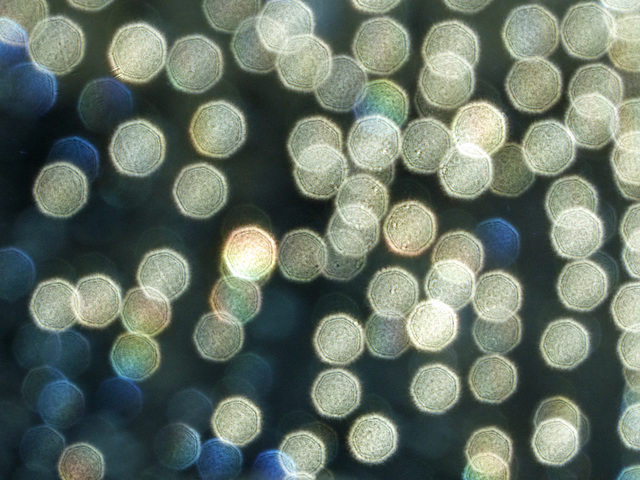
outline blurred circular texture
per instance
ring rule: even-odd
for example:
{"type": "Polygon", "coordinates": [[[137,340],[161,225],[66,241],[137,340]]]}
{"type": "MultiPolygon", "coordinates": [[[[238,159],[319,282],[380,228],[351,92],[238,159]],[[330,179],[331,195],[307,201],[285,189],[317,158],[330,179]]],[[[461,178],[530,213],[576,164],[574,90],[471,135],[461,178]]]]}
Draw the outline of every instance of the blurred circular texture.
{"type": "Polygon", "coordinates": [[[0,299],[10,302],[12,302],[26,295],[33,287],[36,277],[36,269],[34,261],[23,251],[14,247],[5,247],[0,250],[0,299]]]}
{"type": "Polygon", "coordinates": [[[367,209],[379,219],[384,216],[388,208],[389,196],[388,188],[384,184],[369,173],[356,173],[347,177],[338,190],[335,200],[335,205],[337,210],[342,210],[352,204],[358,204],[367,209]]]}
{"type": "Polygon", "coordinates": [[[293,470],[296,474],[308,474],[312,479],[324,467],[327,461],[327,449],[322,439],[312,432],[305,430],[297,430],[286,435],[280,444],[279,449],[283,455],[289,458],[295,466],[293,470]]]}
{"type": "Polygon", "coordinates": [[[401,3],[402,0],[350,0],[353,8],[364,13],[371,14],[380,14],[387,13],[401,3]]]}
{"type": "Polygon", "coordinates": [[[59,15],[47,17],[34,26],[29,38],[29,53],[32,60],[36,65],[57,75],[66,75],[75,69],[84,57],[86,40],[81,26],[65,16],[59,15]]]}
{"type": "Polygon", "coordinates": [[[462,476],[462,480],[488,479],[493,480],[510,480],[510,470],[506,461],[496,454],[489,452],[484,452],[473,456],[465,466],[462,476]]]}
{"type": "Polygon", "coordinates": [[[135,381],[141,381],[146,379],[156,372],[160,365],[161,359],[159,345],[154,339],[146,335],[135,333],[123,333],[117,337],[112,347],[110,354],[110,361],[114,371],[120,376],[135,381]]]}
{"type": "Polygon", "coordinates": [[[473,458],[481,454],[491,454],[497,456],[507,463],[511,463],[513,452],[513,443],[510,437],[507,433],[495,426],[489,426],[480,428],[474,431],[470,436],[465,446],[464,451],[467,461],[471,462],[473,458]]]}
{"type": "Polygon", "coordinates": [[[100,163],[98,151],[95,146],[86,139],[76,136],[62,138],[56,141],[52,146],[47,156],[47,162],[64,161],[73,164],[83,171],[90,181],[94,181],[98,176],[100,163]]]}
{"type": "Polygon", "coordinates": [[[629,12],[635,10],[640,4],[639,0],[602,0],[602,4],[608,9],[615,12],[629,12]]]}
{"type": "MultiPolygon", "coordinates": [[[[311,396],[313,404],[318,414],[324,417],[335,418],[343,418],[354,412],[361,403],[362,389],[359,379],[352,373],[347,370],[338,368],[324,370],[316,376],[311,388],[311,396]]],[[[295,462],[295,456],[281,446],[281,450],[286,453],[292,456],[295,462]]]]}
{"type": "Polygon", "coordinates": [[[363,21],[354,35],[352,49],[355,57],[369,73],[376,75],[389,75],[397,71],[408,60],[410,49],[410,41],[408,32],[403,25],[389,17],[377,17],[363,21]]]}
{"type": "Polygon", "coordinates": [[[579,450],[579,438],[578,433],[575,427],[565,420],[560,418],[552,418],[537,425],[533,434],[531,441],[532,448],[537,461],[545,465],[558,467],[564,465],[573,459],[579,450]]]}
{"type": "Polygon", "coordinates": [[[58,464],[58,472],[62,480],[103,480],[105,472],[105,462],[102,453],[93,446],[87,443],[75,443],[66,447],[60,456],[58,464]]]}
{"type": "Polygon", "coordinates": [[[575,71],[571,78],[567,87],[567,95],[571,103],[583,95],[597,93],[605,97],[608,101],[617,106],[622,102],[624,90],[624,84],[622,78],[618,72],[609,66],[601,63],[592,63],[582,66],[575,71]]]}
{"type": "MultiPolygon", "coordinates": [[[[634,132],[640,131],[640,98],[636,97],[623,100],[618,107],[618,123],[616,129],[616,140],[620,141],[629,135],[633,136],[634,132]]],[[[622,90],[619,91],[622,95],[622,90]]]]}
{"type": "Polygon", "coordinates": [[[284,52],[280,53],[276,60],[276,71],[282,84],[293,91],[302,92],[309,92],[314,90],[318,87],[329,77],[332,53],[330,46],[323,41],[318,36],[310,34],[291,36],[287,41],[284,52]]]}
{"type": "Polygon", "coordinates": [[[53,364],[60,355],[60,345],[54,332],[40,328],[35,322],[23,322],[18,328],[13,338],[12,347],[13,353],[16,360],[19,365],[26,369],[53,364]]]}
{"type": "Polygon", "coordinates": [[[173,45],[168,54],[166,66],[168,77],[172,85],[178,90],[186,93],[197,94],[203,93],[215,85],[222,76],[224,67],[222,51],[218,45],[203,35],[187,35],[179,38],[173,45]]]}
{"type": "Polygon", "coordinates": [[[441,185],[447,195],[460,200],[472,200],[477,198],[490,188],[493,178],[493,168],[491,157],[479,147],[470,143],[453,145],[438,167],[438,177],[441,185]]]}
{"type": "Polygon", "coordinates": [[[40,415],[44,422],[56,428],[65,429],[75,424],[81,420],[85,412],[85,401],[84,394],[76,385],[65,379],[61,379],[52,382],[48,384],[42,389],[38,398],[37,407],[40,415]]]}
{"type": "Polygon", "coordinates": [[[287,41],[292,37],[297,35],[312,34],[315,28],[315,20],[313,11],[307,4],[300,0],[272,0],[263,6],[258,16],[257,28],[259,37],[263,45],[270,51],[277,53],[281,53],[287,50],[287,41]]]}
{"type": "Polygon", "coordinates": [[[461,393],[460,379],[454,371],[445,365],[437,363],[432,363],[421,367],[415,374],[411,382],[410,389],[410,394],[414,403],[420,411],[430,414],[443,414],[450,410],[459,400],[461,393]]]}
{"type": "Polygon", "coordinates": [[[421,51],[424,60],[427,61],[434,56],[445,53],[451,53],[463,59],[472,66],[476,65],[479,59],[480,47],[480,42],[478,34],[470,27],[466,24],[457,19],[453,19],[433,24],[425,36],[422,44],[421,51]]]}
{"type": "Polygon", "coordinates": [[[615,20],[615,30],[613,42],[610,46],[609,51],[609,57],[614,66],[621,70],[629,72],[636,72],[640,71],[640,56],[638,53],[638,47],[640,43],[640,15],[625,15],[615,20]]]}
{"type": "Polygon", "coordinates": [[[475,399],[483,403],[497,404],[506,401],[516,390],[518,377],[516,365],[510,360],[500,355],[487,355],[478,358],[473,364],[469,373],[469,383],[470,389],[475,399]]]}
{"type": "Polygon", "coordinates": [[[143,405],[143,398],[141,390],[136,384],[129,380],[117,377],[105,379],[97,389],[96,398],[96,403],[99,410],[108,412],[113,414],[117,417],[127,420],[131,420],[138,416],[142,411],[143,405]]]}
{"type": "Polygon", "coordinates": [[[379,224],[378,220],[372,212],[362,205],[356,203],[337,208],[329,220],[327,227],[326,236],[331,245],[340,254],[349,257],[360,257],[370,252],[377,244],[379,240],[379,224]]]}
{"type": "Polygon", "coordinates": [[[458,260],[466,265],[477,275],[484,266],[484,248],[482,242],[473,234],[464,230],[457,230],[447,232],[441,235],[433,248],[430,262],[435,263],[444,260],[458,260]]]}
{"type": "Polygon", "coordinates": [[[601,219],[594,213],[590,210],[580,206],[568,208],[563,210],[554,221],[551,228],[551,242],[555,251],[560,257],[569,259],[584,258],[589,256],[602,246],[604,234],[604,227],[601,219]]]}
{"type": "Polygon", "coordinates": [[[211,418],[211,426],[213,433],[221,439],[234,445],[240,446],[244,446],[256,439],[262,431],[262,413],[259,407],[247,398],[239,396],[228,397],[221,401],[216,408],[211,418]]]}
{"type": "Polygon", "coordinates": [[[90,12],[96,12],[101,10],[112,4],[114,0],[67,0],[67,2],[70,6],[79,10],[90,12]]]}
{"type": "Polygon", "coordinates": [[[524,158],[524,153],[521,145],[514,143],[507,143],[492,155],[493,171],[493,180],[490,189],[494,194],[504,197],[517,197],[521,195],[525,192],[533,185],[535,178],[532,171],[528,168],[524,158]]]}
{"type": "Polygon", "coordinates": [[[565,307],[571,310],[585,312],[594,310],[597,307],[605,300],[609,292],[609,280],[606,272],[602,266],[591,260],[578,260],[568,263],[564,266],[558,277],[556,287],[559,299],[565,307]]]}
{"type": "Polygon", "coordinates": [[[254,16],[259,12],[261,0],[236,0],[232,2],[225,0],[203,0],[202,5],[207,21],[212,28],[220,32],[227,33],[232,33],[238,29],[240,25],[244,20],[254,16]]]}
{"type": "Polygon", "coordinates": [[[614,322],[618,328],[628,331],[640,331],[640,319],[636,314],[640,309],[640,282],[627,282],[619,287],[611,302],[611,312],[614,322]]]}
{"type": "Polygon", "coordinates": [[[571,166],[576,157],[576,142],[572,134],[565,125],[555,120],[549,119],[534,122],[528,127],[522,142],[525,161],[534,174],[545,176],[556,176],[571,166]]]}
{"type": "Polygon", "coordinates": [[[188,263],[184,256],[174,250],[167,248],[162,248],[147,252],[144,256],[139,265],[136,277],[139,284],[146,290],[155,290],[159,292],[169,300],[175,300],[184,293],[189,286],[190,280],[190,268],[188,263]]]}
{"type": "Polygon", "coordinates": [[[391,120],[399,126],[403,124],[407,121],[409,108],[409,100],[407,92],[404,88],[388,79],[384,78],[368,82],[366,86],[363,101],[356,106],[354,110],[357,119],[364,116],[381,115],[386,117],[391,120]]]}
{"type": "Polygon", "coordinates": [[[534,58],[515,62],[508,74],[505,81],[505,90],[514,108],[527,113],[537,114],[547,112],[559,101],[562,91],[562,75],[560,69],[552,62],[543,58],[534,58]]]}
{"type": "Polygon", "coordinates": [[[351,256],[345,255],[337,250],[329,241],[327,244],[327,259],[322,273],[323,277],[333,281],[344,282],[350,281],[362,272],[366,264],[366,254],[363,253],[356,256],[351,256]]]}
{"type": "Polygon", "coordinates": [[[41,169],[34,183],[33,190],[34,199],[39,211],[45,215],[58,218],[68,218],[79,212],[87,204],[89,193],[89,182],[84,172],[72,163],[61,161],[47,164],[41,169]]]}
{"type": "Polygon", "coordinates": [[[408,337],[411,343],[417,350],[427,352],[438,352],[448,347],[456,338],[458,334],[458,316],[454,309],[439,300],[434,299],[430,299],[419,302],[407,319],[406,326],[408,337]]]}
{"type": "Polygon", "coordinates": [[[460,309],[467,305],[473,297],[475,285],[475,277],[470,268],[460,261],[456,260],[444,260],[432,264],[427,273],[425,281],[425,291],[427,298],[439,300],[456,310],[460,309]]]}
{"type": "Polygon", "coordinates": [[[0,92],[0,104],[5,112],[20,118],[31,119],[44,115],[54,106],[57,97],[58,85],[56,78],[51,72],[41,69],[31,62],[16,64],[8,69],[2,83],[6,83],[6,90],[0,92]]]}
{"type": "Polygon", "coordinates": [[[47,17],[49,12],[49,7],[46,0],[6,0],[3,4],[2,16],[11,19],[23,27],[29,33],[37,23],[47,17]]]}
{"type": "Polygon", "coordinates": [[[385,359],[395,359],[402,355],[408,347],[409,343],[409,338],[407,334],[406,321],[401,317],[385,316],[373,313],[365,323],[365,331],[366,345],[370,354],[375,357],[385,359]]]}
{"type": "Polygon", "coordinates": [[[454,109],[460,107],[469,99],[475,88],[475,74],[471,65],[461,57],[451,52],[445,52],[428,57],[420,74],[418,88],[423,97],[429,104],[441,109],[454,109]]]}
{"type": "Polygon", "coordinates": [[[640,426],[640,404],[636,403],[627,407],[621,415],[618,425],[618,433],[622,442],[626,448],[634,450],[640,450],[640,435],[638,427],[640,426]]]}
{"type": "Polygon", "coordinates": [[[598,202],[598,193],[595,186],[582,177],[577,175],[571,175],[559,178],[550,185],[545,196],[545,209],[550,220],[555,221],[567,209],[581,207],[593,212],[597,212],[598,202]]]}
{"type": "MultiPolygon", "coordinates": [[[[253,73],[260,74],[264,74],[269,72],[275,68],[276,54],[266,49],[261,40],[259,34],[257,27],[258,23],[258,16],[253,16],[242,21],[234,33],[231,43],[231,50],[236,62],[241,69],[253,73]]],[[[226,3],[228,0],[218,0],[226,3]]]]}
{"type": "Polygon", "coordinates": [[[305,150],[312,146],[323,145],[327,145],[340,152],[343,148],[342,141],[342,133],[340,127],[326,117],[322,116],[310,116],[301,119],[295,124],[290,133],[287,142],[287,150],[292,161],[297,165],[301,155],[305,150]]]}
{"type": "Polygon", "coordinates": [[[349,431],[347,439],[349,448],[353,456],[357,461],[368,464],[379,464],[384,462],[394,454],[397,448],[399,439],[397,428],[393,422],[385,416],[374,413],[362,415],[354,421],[349,431]]]}
{"type": "Polygon", "coordinates": [[[173,186],[172,194],[180,213],[191,219],[204,220],[210,218],[224,208],[227,202],[229,194],[229,187],[226,177],[223,172],[205,162],[191,164],[185,167],[176,176],[173,186]]]}
{"type": "Polygon", "coordinates": [[[202,480],[230,480],[237,477],[242,468],[243,456],[240,450],[235,446],[227,442],[217,438],[212,438],[203,443],[201,449],[197,462],[197,470],[199,475],[202,480]]]}
{"type": "MultiPolygon", "coordinates": [[[[640,131],[630,132],[619,138],[617,143],[613,147],[611,155],[611,164],[614,174],[621,180],[635,186],[640,185],[640,169],[638,166],[637,158],[640,151],[640,131]]],[[[625,237],[630,239],[630,234],[625,237]]]]}
{"type": "Polygon", "coordinates": [[[586,94],[574,98],[566,112],[565,119],[565,123],[567,127],[573,135],[575,140],[579,147],[591,149],[597,149],[601,148],[611,141],[615,132],[618,119],[617,108],[607,99],[602,95],[598,93],[586,94]]]}
{"type": "Polygon", "coordinates": [[[185,424],[181,423],[174,423],[163,426],[156,434],[154,447],[156,455],[161,464],[172,470],[183,470],[194,464],[199,457],[201,448],[200,437],[197,431],[185,424]]]}
{"type": "Polygon", "coordinates": [[[498,150],[506,141],[508,130],[508,123],[506,115],[496,106],[490,102],[482,101],[475,101],[467,104],[460,108],[453,119],[451,125],[451,130],[453,139],[456,144],[461,145],[470,143],[481,149],[486,153],[491,154],[498,150]]]}
{"type": "Polygon", "coordinates": [[[244,329],[242,324],[234,318],[224,318],[215,312],[202,316],[194,328],[193,339],[200,356],[206,360],[221,362],[227,361],[240,351],[244,343],[244,329]]]}
{"type": "Polygon", "coordinates": [[[166,154],[166,141],[163,132],[155,125],[144,119],[139,118],[120,123],[113,135],[109,147],[109,155],[117,172],[125,176],[144,177],[153,173],[163,164],[166,154]]]}
{"type": "Polygon", "coordinates": [[[493,218],[482,221],[478,224],[475,230],[476,235],[482,241],[486,257],[486,265],[490,268],[505,268],[513,264],[519,256],[520,252],[520,235],[517,229],[509,222],[501,218],[493,218]]]}
{"type": "Polygon", "coordinates": [[[115,281],[106,275],[98,274],[94,274],[79,279],[76,285],[74,296],[72,298],[72,306],[78,322],[82,326],[90,328],[104,328],[111,324],[118,316],[121,312],[122,301],[120,287],[115,281]]]}
{"type": "Polygon", "coordinates": [[[404,316],[412,310],[418,301],[419,295],[419,289],[417,279],[408,271],[399,267],[388,267],[376,271],[369,283],[367,290],[367,298],[372,309],[376,312],[382,315],[389,315],[404,316]]]}
{"type": "Polygon", "coordinates": [[[260,227],[252,225],[235,228],[228,236],[223,248],[222,257],[223,269],[227,271],[234,276],[259,283],[267,279],[274,269],[277,261],[277,245],[273,235],[260,227]]]}
{"type": "Polygon", "coordinates": [[[590,352],[590,338],[589,333],[583,325],[576,321],[570,318],[562,318],[549,323],[542,334],[540,341],[540,350],[543,358],[549,367],[558,369],[567,370],[572,370],[581,364],[588,356],[590,352]]]}
{"type": "Polygon", "coordinates": [[[109,77],[90,80],[83,88],[78,99],[77,110],[84,127],[93,132],[100,133],[109,133],[115,127],[133,114],[133,98],[131,92],[125,85],[109,77]]]}
{"type": "Polygon", "coordinates": [[[488,6],[493,0],[442,0],[445,6],[454,11],[465,14],[471,14],[476,13],[482,10],[488,6]]]}
{"type": "Polygon", "coordinates": [[[317,100],[323,108],[331,111],[340,112],[346,112],[354,108],[362,101],[366,84],[368,79],[364,67],[357,61],[351,57],[346,55],[334,55],[330,60],[329,71],[326,78],[314,91],[317,100]]]}
{"type": "Polygon", "coordinates": [[[499,270],[493,270],[485,273],[479,277],[476,283],[476,288],[473,300],[473,305],[477,315],[485,320],[501,322],[507,320],[511,316],[519,311],[523,302],[523,290],[520,281],[515,277],[505,271],[499,270]]]}
{"type": "Polygon", "coordinates": [[[400,154],[401,133],[398,127],[389,119],[380,115],[373,115],[359,118],[353,124],[349,132],[347,140],[347,148],[350,157],[356,166],[369,171],[380,171],[392,165],[400,154]]]}
{"type": "Polygon", "coordinates": [[[245,323],[251,320],[259,313],[262,303],[262,293],[259,286],[252,281],[232,276],[223,276],[216,281],[213,287],[209,300],[212,311],[217,315],[223,319],[237,320],[241,323],[245,323]]]}
{"type": "Polygon", "coordinates": [[[403,162],[405,166],[410,172],[420,174],[429,174],[437,172],[440,163],[444,158],[451,146],[451,135],[448,128],[441,122],[434,118],[420,118],[412,121],[406,126],[402,133],[401,152],[403,162]]]}
{"type": "Polygon", "coordinates": [[[345,313],[335,313],[324,317],[319,321],[314,333],[313,342],[314,350],[321,361],[333,365],[348,365],[360,357],[364,350],[365,344],[365,337],[363,328],[356,319],[345,313]]]}
{"type": "Polygon", "coordinates": [[[252,466],[249,480],[280,480],[289,478],[289,474],[295,474],[296,469],[296,465],[290,457],[279,450],[272,449],[264,451],[258,454],[252,466]]]}
{"type": "Polygon", "coordinates": [[[561,40],[564,48],[568,55],[581,59],[586,60],[599,58],[607,52],[610,47],[616,26],[610,13],[602,6],[594,2],[579,2],[569,7],[564,16],[561,27],[561,40]]]}
{"type": "Polygon", "coordinates": [[[619,476],[615,480],[636,480],[640,478],[640,465],[632,465],[621,470],[619,476]]]}
{"type": "Polygon", "coordinates": [[[66,375],[73,378],[78,376],[87,370],[91,361],[91,345],[86,337],[77,331],[72,330],[68,330],[57,334],[60,352],[52,366],[58,368],[66,375]]]}
{"type": "Polygon", "coordinates": [[[127,292],[123,302],[121,316],[124,327],[131,333],[137,333],[154,336],[165,330],[170,324],[172,315],[170,303],[166,296],[153,287],[134,287],[127,292]]]}
{"type": "Polygon", "coordinates": [[[418,256],[425,252],[435,240],[437,233],[437,220],[434,212],[421,202],[413,200],[409,200],[394,204],[383,222],[382,230],[385,241],[390,250],[400,256],[418,256]]]}
{"type": "Polygon", "coordinates": [[[473,324],[473,337],[476,344],[484,353],[494,353],[503,355],[507,353],[517,346],[520,342],[522,337],[522,321],[518,315],[513,315],[503,321],[497,322],[476,318],[473,324]]]}
{"type": "Polygon", "coordinates": [[[148,83],[156,77],[165,65],[167,50],[166,42],[163,33],[148,23],[138,22],[127,24],[118,29],[113,36],[112,41],[108,49],[108,60],[114,77],[127,83],[138,84],[148,83]]]}
{"type": "Polygon", "coordinates": [[[573,401],[566,397],[562,396],[556,396],[547,398],[540,402],[534,414],[533,423],[536,427],[546,420],[560,418],[566,421],[577,430],[581,443],[586,439],[588,426],[587,420],[582,413],[579,407],[573,401]]]}
{"type": "Polygon", "coordinates": [[[61,278],[52,278],[39,283],[34,290],[31,297],[30,306],[30,313],[36,325],[40,328],[51,331],[62,331],[67,329],[76,323],[76,317],[72,307],[72,299],[75,294],[75,288],[68,282],[61,278]]]}
{"type": "Polygon", "coordinates": [[[341,152],[326,144],[311,145],[303,150],[297,158],[293,170],[293,175],[296,186],[301,194],[306,197],[317,200],[326,200],[332,198],[336,193],[348,174],[349,166],[347,159],[341,152]]]}
{"type": "Polygon", "coordinates": [[[245,143],[247,135],[247,127],[244,115],[238,108],[225,101],[211,101],[199,106],[192,118],[189,128],[189,133],[193,146],[200,154],[211,158],[222,159],[230,157],[245,143]]]}
{"type": "Polygon", "coordinates": [[[40,425],[31,428],[24,433],[20,441],[19,449],[20,457],[24,465],[37,472],[44,474],[55,470],[60,455],[64,448],[65,443],[65,439],[63,435],[52,427],[45,425],[40,425]]]}
{"type": "Polygon", "coordinates": [[[623,246],[622,258],[623,264],[627,272],[631,277],[635,279],[640,278],[640,250],[634,249],[627,244],[623,246]]]}
{"type": "Polygon", "coordinates": [[[211,399],[201,391],[195,388],[187,388],[176,392],[172,395],[167,405],[166,415],[171,422],[178,423],[184,423],[199,431],[203,431],[208,428],[213,409],[211,399]]]}
{"type": "Polygon", "coordinates": [[[640,230],[640,203],[634,203],[627,207],[620,222],[619,232],[621,237],[625,244],[626,244],[637,250],[640,250],[640,237],[637,237],[636,232],[640,230]]]}
{"type": "Polygon", "coordinates": [[[617,347],[617,352],[622,364],[628,369],[635,371],[640,370],[640,332],[636,331],[625,331],[620,336],[617,347]]]}
{"type": "Polygon", "coordinates": [[[559,31],[558,20],[555,15],[542,5],[532,4],[526,4],[515,8],[510,12],[504,23],[502,31],[502,39],[509,54],[518,59],[538,57],[546,57],[555,51],[558,44],[559,31]]]}
{"type": "Polygon", "coordinates": [[[65,375],[58,369],[48,365],[35,367],[30,369],[23,379],[20,391],[25,404],[30,410],[37,411],[37,405],[38,399],[44,387],[55,381],[66,379],[65,375]]]}
{"type": "Polygon", "coordinates": [[[6,16],[0,17],[0,67],[7,68],[19,62],[23,62],[27,60],[27,53],[28,35],[21,25],[6,16]]]}
{"type": "Polygon", "coordinates": [[[297,229],[287,232],[280,242],[279,249],[278,265],[281,273],[287,279],[296,282],[310,282],[317,278],[320,274],[326,261],[326,246],[323,239],[314,231],[307,229],[297,229]]]}

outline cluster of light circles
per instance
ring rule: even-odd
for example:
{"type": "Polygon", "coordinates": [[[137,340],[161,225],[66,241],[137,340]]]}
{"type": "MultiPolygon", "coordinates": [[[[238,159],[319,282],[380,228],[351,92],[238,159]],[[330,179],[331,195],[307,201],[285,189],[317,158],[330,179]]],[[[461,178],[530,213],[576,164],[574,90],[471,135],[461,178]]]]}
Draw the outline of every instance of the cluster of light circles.
{"type": "MultiPolygon", "coordinates": [[[[202,0],[202,14],[214,32],[168,36],[155,21],[120,23],[108,40],[106,59],[111,75],[86,82],[77,100],[77,115],[88,132],[104,136],[104,149],[117,180],[143,186],[171,168],[176,133],[160,116],[136,113],[132,93],[164,76],[175,93],[193,101],[183,133],[193,157],[176,169],[167,192],[182,220],[204,226],[227,207],[231,188],[226,167],[246,146],[253,112],[226,98],[197,99],[221,85],[228,68],[261,75],[272,72],[288,95],[310,94],[324,113],[306,113],[286,127],[291,183],[306,202],[330,205],[321,227],[296,226],[281,232],[262,222],[225,226],[217,277],[208,291],[208,310],[193,324],[191,340],[207,367],[268,372],[270,365],[252,352],[240,355],[250,337],[245,330],[263,310],[263,292],[276,269],[288,283],[323,285],[327,280],[343,284],[368,271],[360,300],[370,311],[337,307],[314,317],[312,351],[323,366],[306,379],[307,405],[323,422],[278,426],[276,448],[257,455],[250,478],[319,478],[336,455],[335,422],[343,422],[348,453],[358,462],[373,465],[387,462],[401,446],[401,426],[385,402],[372,399],[359,363],[368,357],[383,362],[414,354],[403,398],[417,413],[438,420],[469,398],[478,407],[500,409],[524,380],[510,354],[522,341],[526,284],[512,265],[520,254],[519,231],[502,218],[484,221],[473,231],[455,226],[437,210],[438,200],[401,191],[394,183],[397,170],[431,181],[451,202],[468,205],[488,192],[508,199],[523,196],[539,176],[547,191],[542,206],[549,222],[548,244],[562,263],[554,282],[560,312],[545,316],[535,346],[552,374],[567,375],[587,362],[601,338],[584,314],[595,312],[611,297],[609,312],[620,334],[616,349],[627,387],[619,415],[618,432],[623,447],[640,451],[640,202],[628,205],[619,225],[624,271],[631,279],[618,285],[617,263],[603,251],[618,221],[590,179],[591,166],[573,174],[581,155],[601,155],[606,147],[616,189],[626,201],[640,201],[640,104],[633,78],[640,70],[640,2],[634,0],[585,1],[559,8],[530,3],[512,7],[501,22],[501,41],[510,59],[501,93],[486,87],[474,14],[488,11],[492,0],[442,0],[452,18],[432,22],[418,47],[412,44],[412,34],[396,15],[403,0],[350,0],[358,19],[344,55],[319,36],[319,13],[302,0],[202,0]],[[395,75],[409,69],[415,50],[421,60],[411,93],[395,75]],[[462,338],[476,345],[467,366],[457,359],[462,338]],[[564,79],[561,57],[580,64],[564,79]],[[236,65],[225,65],[227,46],[236,65]],[[346,112],[355,114],[344,121],[333,117],[346,112]],[[371,257],[383,249],[383,261],[371,257]]],[[[55,459],[61,479],[104,478],[105,458],[91,442],[66,445],[62,432],[82,421],[89,404],[74,372],[87,368],[90,344],[73,326],[91,332],[121,326],[111,343],[109,360],[120,384],[101,385],[100,399],[116,390],[130,412],[141,402],[138,384],[155,374],[162,363],[159,336],[171,329],[175,303],[191,286],[191,266],[183,254],[168,247],[149,249],[141,258],[127,291],[114,277],[97,270],[72,282],[62,274],[36,282],[35,264],[27,254],[13,247],[0,250],[0,294],[9,302],[31,291],[29,311],[36,329],[20,329],[14,346],[19,363],[30,369],[21,389],[24,399],[46,424],[25,434],[21,456],[38,470],[55,459]],[[32,360],[49,356],[66,365],[64,370],[32,360]],[[66,341],[78,355],[73,362],[59,352],[66,341]],[[54,343],[37,339],[56,334],[54,343]]],[[[0,8],[0,86],[0,108],[23,119],[44,115],[56,102],[57,82],[70,82],[89,57],[81,15],[50,15],[45,0],[7,0],[0,8]]],[[[260,397],[227,393],[203,415],[213,437],[203,441],[195,422],[177,414],[158,430],[153,444],[158,462],[171,471],[195,468],[203,479],[237,477],[242,470],[243,450],[271,426],[260,397]]],[[[100,147],[75,135],[54,142],[33,181],[31,193],[38,212],[53,221],[77,219],[91,209],[90,189],[100,191],[100,147]]],[[[588,419],[572,399],[558,395],[542,400],[534,414],[529,447],[539,465],[562,468],[577,458],[589,437],[588,419]]],[[[476,429],[466,443],[463,479],[515,477],[513,441],[500,425],[476,429]]],[[[76,13],[103,11],[114,0],[67,0],[76,13]]],[[[619,473],[621,479],[636,478],[639,466],[630,466],[619,473]]],[[[195,393],[183,406],[185,412],[202,399],[195,393]]],[[[233,373],[224,378],[233,391],[233,373]]]]}

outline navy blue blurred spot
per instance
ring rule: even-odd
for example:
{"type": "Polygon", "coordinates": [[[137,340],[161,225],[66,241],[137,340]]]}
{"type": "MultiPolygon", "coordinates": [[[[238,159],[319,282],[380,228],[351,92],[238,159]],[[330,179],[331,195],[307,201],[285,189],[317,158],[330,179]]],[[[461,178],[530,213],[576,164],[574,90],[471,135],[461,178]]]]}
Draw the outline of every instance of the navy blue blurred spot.
{"type": "Polygon", "coordinates": [[[52,382],[66,379],[65,375],[59,370],[47,365],[33,368],[27,373],[22,383],[21,390],[23,399],[27,407],[33,411],[37,411],[38,400],[41,393],[45,386],[52,382]]]}
{"type": "Polygon", "coordinates": [[[0,299],[10,301],[14,301],[26,295],[34,286],[36,275],[36,270],[35,265],[31,257],[21,250],[14,247],[0,248],[0,299]]]}
{"type": "Polygon", "coordinates": [[[66,161],[75,165],[83,171],[91,182],[98,177],[100,161],[98,152],[94,145],[84,138],[73,136],[59,139],[52,146],[48,154],[47,161],[51,162],[60,161],[66,161]]]}
{"type": "Polygon", "coordinates": [[[38,411],[44,422],[56,428],[62,429],[67,428],[81,420],[84,415],[85,407],[85,402],[83,393],[77,386],[67,380],[59,380],[49,384],[43,388],[38,400],[38,411]]]}
{"type": "Polygon", "coordinates": [[[273,449],[262,452],[257,456],[252,467],[250,478],[252,480],[282,480],[291,474],[295,472],[296,468],[294,463],[290,457],[278,450],[273,449]]]}
{"type": "Polygon", "coordinates": [[[517,259],[520,253],[520,235],[516,228],[509,222],[501,218],[491,218],[480,223],[476,228],[475,233],[482,242],[485,250],[485,265],[489,268],[503,268],[512,265],[517,259]]]}
{"type": "Polygon", "coordinates": [[[0,19],[0,69],[8,68],[20,62],[24,62],[28,60],[27,46],[28,36],[25,30],[17,23],[9,18],[4,17],[0,19]]]}
{"type": "Polygon", "coordinates": [[[93,79],[83,88],[78,101],[78,112],[81,119],[86,128],[97,133],[108,133],[120,123],[132,115],[133,109],[133,98],[131,92],[124,84],[110,77],[93,79]]]}
{"type": "Polygon", "coordinates": [[[202,480],[229,480],[237,476],[240,472],[242,465],[243,457],[240,449],[219,439],[215,438],[209,440],[202,445],[200,456],[197,462],[197,470],[202,480]]]}
{"type": "Polygon", "coordinates": [[[31,63],[20,63],[4,71],[0,76],[0,109],[18,117],[29,119],[44,115],[54,106],[57,96],[58,85],[55,76],[50,72],[40,69],[31,63]]]}
{"type": "Polygon", "coordinates": [[[97,392],[96,404],[99,410],[108,411],[116,415],[125,420],[130,420],[139,415],[142,409],[143,399],[141,390],[136,384],[128,380],[117,377],[113,377],[102,382],[97,392]]]}
{"type": "Polygon", "coordinates": [[[27,430],[23,436],[19,448],[20,456],[24,464],[31,469],[41,472],[54,471],[61,453],[64,448],[65,440],[61,433],[47,425],[40,425],[27,430]]]}
{"type": "Polygon", "coordinates": [[[59,343],[55,334],[40,329],[33,324],[34,323],[30,321],[24,323],[17,332],[14,338],[12,346],[14,355],[18,363],[23,367],[27,369],[53,363],[58,358],[60,351],[59,343]]]}

